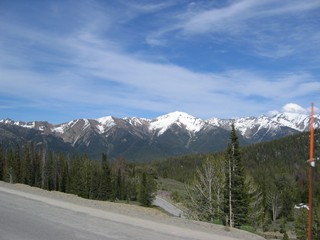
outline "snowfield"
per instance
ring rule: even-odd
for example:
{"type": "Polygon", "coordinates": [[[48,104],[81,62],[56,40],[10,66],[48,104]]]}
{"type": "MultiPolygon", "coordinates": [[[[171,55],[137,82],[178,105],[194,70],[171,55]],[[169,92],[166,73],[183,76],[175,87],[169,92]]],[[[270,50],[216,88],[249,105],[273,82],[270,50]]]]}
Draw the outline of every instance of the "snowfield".
{"type": "MultiPolygon", "coordinates": [[[[2,200],[0,204],[0,215],[7,218],[1,217],[0,223],[0,231],[4,240],[11,239],[14,235],[16,239],[28,239],[25,231],[19,235],[19,218],[23,227],[26,223],[23,218],[35,217],[35,221],[39,221],[38,226],[43,224],[43,228],[50,226],[56,229],[43,230],[47,239],[51,239],[48,234],[52,233],[53,239],[58,235],[71,237],[75,234],[82,237],[76,239],[89,239],[94,236],[98,239],[159,239],[174,240],[178,239],[229,240],[260,240],[265,238],[236,229],[228,230],[223,226],[188,220],[169,216],[159,210],[124,204],[83,199],[73,195],[56,192],[51,192],[35,188],[20,184],[11,184],[0,182],[0,196],[2,196],[2,200]],[[16,224],[16,228],[9,224],[10,220],[16,224]],[[18,219],[13,219],[16,215],[23,213],[18,219]],[[61,232],[66,230],[66,234],[61,232]]],[[[40,227],[36,232],[40,237],[42,229],[40,227]]],[[[28,220],[28,224],[32,224],[33,221],[28,220]]],[[[32,239],[38,239],[34,235],[32,239]]],[[[36,233],[32,230],[32,234],[36,233]]]]}

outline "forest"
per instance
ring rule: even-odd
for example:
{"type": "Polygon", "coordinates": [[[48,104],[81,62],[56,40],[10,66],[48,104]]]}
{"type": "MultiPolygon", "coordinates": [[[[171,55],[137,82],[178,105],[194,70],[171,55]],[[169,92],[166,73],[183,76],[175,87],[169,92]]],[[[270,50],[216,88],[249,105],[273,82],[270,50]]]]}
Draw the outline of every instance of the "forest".
{"type": "Polygon", "coordinates": [[[138,201],[143,206],[151,206],[156,188],[154,177],[149,175],[144,169],[134,164],[128,163],[124,158],[119,157],[111,163],[107,158],[106,154],[102,153],[100,161],[90,159],[85,155],[80,155],[68,156],[50,151],[47,153],[45,148],[41,145],[36,147],[31,141],[27,144],[22,146],[17,145],[13,148],[7,149],[0,145],[0,180],[12,183],[21,183],[51,191],[59,191],[74,194],[84,198],[100,200],[117,201],[138,201]]]}
{"type": "MultiPolygon", "coordinates": [[[[269,231],[277,223],[279,232],[285,233],[285,226],[295,230],[298,239],[306,239],[307,227],[307,209],[299,206],[308,205],[309,173],[309,132],[299,134],[268,142],[254,144],[240,149],[244,170],[248,209],[246,225],[264,231],[269,231]]],[[[188,155],[169,159],[152,163],[161,177],[174,179],[185,183],[189,191],[186,203],[192,210],[190,214],[195,218],[201,220],[225,223],[225,217],[218,213],[227,201],[221,196],[221,192],[225,186],[225,173],[227,153],[226,151],[217,153],[188,155]],[[194,201],[194,196],[203,196],[198,201],[194,201]],[[213,181],[217,184],[208,184],[213,181]],[[216,204],[220,201],[222,205],[216,204]],[[220,197],[218,193],[220,188],[220,197]],[[208,206],[199,208],[201,206],[208,206]]],[[[314,239],[320,239],[320,164],[318,160],[314,172],[314,233],[314,239]]],[[[320,130],[315,130],[315,157],[319,157],[320,151],[320,130]]]]}
{"type": "MultiPolygon", "coordinates": [[[[57,153],[48,150],[43,145],[30,142],[22,146],[8,147],[4,144],[0,144],[0,180],[13,183],[21,183],[52,191],[59,191],[74,194],[84,198],[112,201],[137,202],[144,206],[151,206],[157,190],[157,178],[163,178],[174,179],[185,184],[185,197],[174,195],[176,199],[186,206],[190,218],[244,229],[268,231],[277,223],[278,229],[283,235],[285,240],[287,230],[294,229],[297,239],[306,239],[307,219],[307,211],[305,207],[298,207],[308,203],[309,139],[309,133],[303,133],[264,143],[260,143],[244,147],[240,146],[235,129],[230,135],[229,143],[225,151],[214,153],[189,155],[171,158],[143,164],[139,163],[128,162],[121,156],[110,161],[105,153],[101,153],[101,159],[97,160],[90,159],[84,154],[72,155],[57,153]]],[[[320,171],[318,162],[314,171],[314,239],[320,239],[320,171]]],[[[315,157],[320,155],[320,131],[315,130],[315,157]]]]}

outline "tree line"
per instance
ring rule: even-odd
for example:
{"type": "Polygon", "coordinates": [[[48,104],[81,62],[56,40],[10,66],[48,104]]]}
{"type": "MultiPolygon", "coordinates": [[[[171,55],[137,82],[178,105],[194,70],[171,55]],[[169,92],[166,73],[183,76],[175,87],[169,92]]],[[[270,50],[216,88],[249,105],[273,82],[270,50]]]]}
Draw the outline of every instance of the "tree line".
{"type": "Polygon", "coordinates": [[[116,201],[139,201],[142,206],[151,206],[157,186],[153,176],[146,171],[143,166],[127,162],[123,157],[119,157],[111,163],[108,159],[106,154],[102,153],[100,161],[90,159],[85,155],[77,155],[71,156],[46,150],[45,144],[41,144],[35,145],[32,141],[22,146],[17,144],[14,148],[7,148],[0,144],[0,180],[12,183],[21,183],[51,191],[57,191],[74,194],[84,198],[99,200],[116,201]]]}

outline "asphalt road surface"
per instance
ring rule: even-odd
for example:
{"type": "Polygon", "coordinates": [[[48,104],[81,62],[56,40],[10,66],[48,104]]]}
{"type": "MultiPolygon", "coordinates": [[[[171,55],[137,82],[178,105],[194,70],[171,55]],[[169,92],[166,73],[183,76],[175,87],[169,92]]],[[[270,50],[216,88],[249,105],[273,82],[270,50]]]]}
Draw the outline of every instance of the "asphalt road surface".
{"type": "Polygon", "coordinates": [[[234,240],[239,238],[217,235],[213,233],[204,232],[165,224],[108,212],[97,209],[77,205],[73,203],[61,201],[1,187],[0,188],[0,240],[65,240],[81,239],[100,240],[151,240],[176,240],[180,239],[189,240],[193,240],[197,239],[202,240],[234,240]]]}
{"type": "Polygon", "coordinates": [[[174,216],[179,217],[184,217],[184,215],[183,211],[173,205],[172,204],[161,197],[157,195],[153,203],[154,205],[158,206],[174,216]]]}

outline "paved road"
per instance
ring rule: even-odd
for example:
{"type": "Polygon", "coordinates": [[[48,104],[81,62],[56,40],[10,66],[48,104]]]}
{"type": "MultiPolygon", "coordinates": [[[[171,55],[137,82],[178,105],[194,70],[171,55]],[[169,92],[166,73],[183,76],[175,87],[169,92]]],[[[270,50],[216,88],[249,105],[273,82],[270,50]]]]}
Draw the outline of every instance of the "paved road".
{"type": "Polygon", "coordinates": [[[158,206],[174,216],[179,217],[184,217],[184,212],[178,208],[176,207],[172,204],[161,197],[157,195],[153,203],[154,205],[158,206]]]}
{"type": "Polygon", "coordinates": [[[77,205],[72,203],[21,192],[0,187],[0,239],[3,240],[56,240],[71,240],[75,239],[106,240],[171,240],[176,240],[180,239],[189,240],[193,240],[197,239],[202,240],[233,240],[237,238],[221,236],[193,230],[135,218],[77,205]]]}

